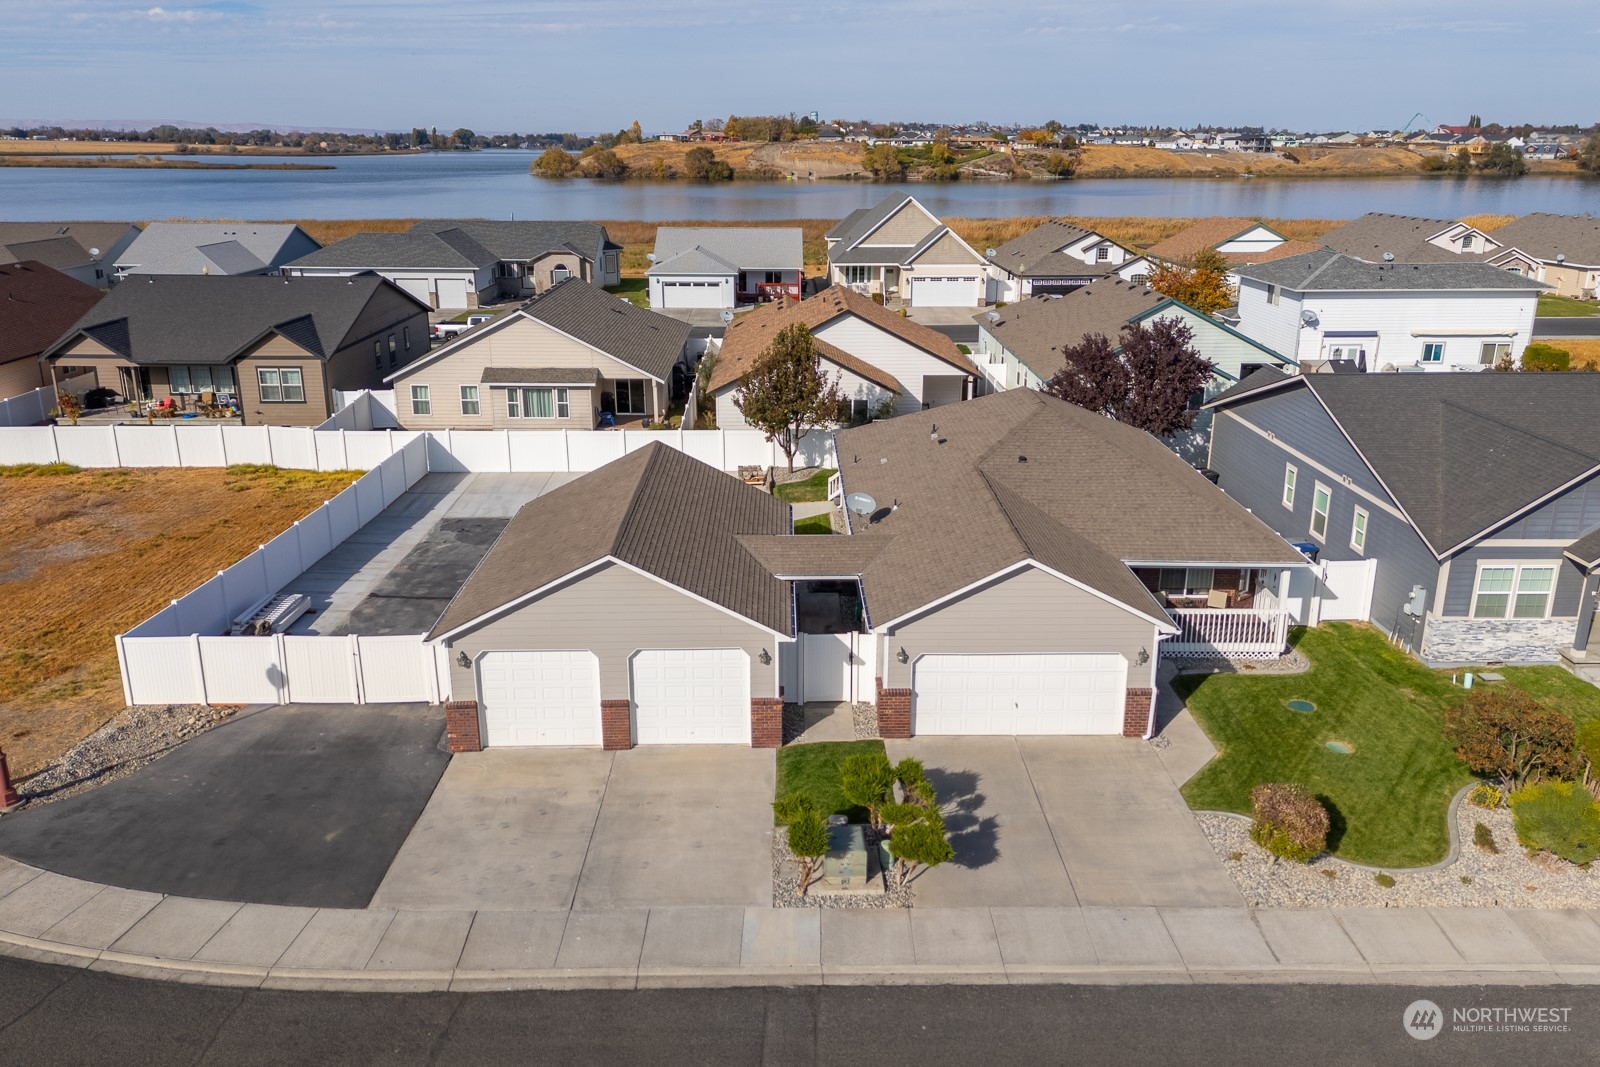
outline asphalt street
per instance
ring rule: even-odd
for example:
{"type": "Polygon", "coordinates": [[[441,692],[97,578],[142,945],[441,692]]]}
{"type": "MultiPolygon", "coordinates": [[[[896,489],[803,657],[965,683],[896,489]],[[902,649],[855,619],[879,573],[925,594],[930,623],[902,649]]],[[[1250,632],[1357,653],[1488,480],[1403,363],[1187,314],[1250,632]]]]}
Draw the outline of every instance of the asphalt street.
{"type": "Polygon", "coordinates": [[[924,1067],[1006,1064],[1189,1065],[1493,1065],[1515,1062],[1590,1063],[1600,1028],[1600,988],[1592,986],[1440,988],[1313,985],[927,986],[411,994],[314,993],[195,987],[0,958],[0,1067],[116,1063],[120,1066],[192,1064],[551,1064],[913,1064],[924,1067]],[[1511,1031],[1456,1032],[1455,1011],[1550,1008],[1558,1031],[1489,1021],[1471,1025],[1530,1027],[1511,1031]],[[1411,1037],[1401,1023],[1419,998],[1439,1006],[1445,1029],[1428,1041],[1411,1037]]]}
{"type": "Polygon", "coordinates": [[[1588,317],[1536,317],[1533,336],[1541,338],[1554,337],[1600,337],[1600,316],[1588,317]]]}

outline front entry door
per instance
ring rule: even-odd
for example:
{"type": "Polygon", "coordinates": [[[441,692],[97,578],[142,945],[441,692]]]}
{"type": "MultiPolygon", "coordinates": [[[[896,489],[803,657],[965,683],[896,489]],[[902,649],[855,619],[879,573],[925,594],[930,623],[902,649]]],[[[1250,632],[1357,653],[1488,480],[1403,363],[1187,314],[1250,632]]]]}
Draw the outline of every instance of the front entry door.
{"type": "Polygon", "coordinates": [[[148,368],[141,367],[137,368],[121,367],[119,371],[120,393],[129,401],[146,401],[151,399],[150,373],[148,368]]]}
{"type": "Polygon", "coordinates": [[[883,280],[882,287],[885,296],[898,292],[900,281],[898,267],[884,267],[883,272],[883,280]]]}

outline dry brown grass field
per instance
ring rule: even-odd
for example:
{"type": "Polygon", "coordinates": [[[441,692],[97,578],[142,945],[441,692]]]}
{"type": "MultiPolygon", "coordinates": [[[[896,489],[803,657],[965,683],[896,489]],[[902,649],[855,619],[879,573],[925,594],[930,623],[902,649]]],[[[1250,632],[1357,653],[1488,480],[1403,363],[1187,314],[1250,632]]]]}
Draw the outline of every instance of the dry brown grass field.
{"type": "Polygon", "coordinates": [[[1567,351],[1572,357],[1572,370],[1584,369],[1600,371],[1600,338],[1554,337],[1535,340],[1561,350],[1567,351]]]}
{"type": "Polygon", "coordinates": [[[0,467],[0,542],[8,546],[0,561],[0,598],[7,608],[0,616],[0,739],[15,775],[24,776],[46,767],[124,706],[113,637],[244,556],[354,481],[360,472],[192,469],[117,469],[61,473],[21,473],[28,469],[0,467]]]}

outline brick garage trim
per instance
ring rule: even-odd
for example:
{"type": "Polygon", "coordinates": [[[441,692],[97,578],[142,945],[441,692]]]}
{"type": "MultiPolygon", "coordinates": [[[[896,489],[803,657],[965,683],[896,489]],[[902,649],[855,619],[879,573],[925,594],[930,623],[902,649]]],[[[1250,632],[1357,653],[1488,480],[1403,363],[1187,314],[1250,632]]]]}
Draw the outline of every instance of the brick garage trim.
{"type": "Polygon", "coordinates": [[[1149,688],[1130,688],[1125,689],[1124,716],[1122,735],[1128,737],[1144,737],[1151,728],[1153,708],[1153,690],[1149,688]]]}
{"type": "Polygon", "coordinates": [[[478,704],[476,700],[447,701],[445,707],[448,751],[452,753],[482,751],[482,745],[478,704]]]}
{"type": "Polygon", "coordinates": [[[779,748],[782,742],[783,702],[782,698],[752,697],[751,702],[751,745],[755,748],[779,748]]]}
{"type": "Polygon", "coordinates": [[[627,699],[601,700],[602,746],[605,750],[621,750],[634,748],[631,723],[631,701],[627,699]]]}
{"type": "Polygon", "coordinates": [[[912,690],[908,688],[884,688],[880,677],[876,681],[876,705],[879,737],[890,739],[903,739],[912,737],[911,711],[912,705],[912,690]]]}

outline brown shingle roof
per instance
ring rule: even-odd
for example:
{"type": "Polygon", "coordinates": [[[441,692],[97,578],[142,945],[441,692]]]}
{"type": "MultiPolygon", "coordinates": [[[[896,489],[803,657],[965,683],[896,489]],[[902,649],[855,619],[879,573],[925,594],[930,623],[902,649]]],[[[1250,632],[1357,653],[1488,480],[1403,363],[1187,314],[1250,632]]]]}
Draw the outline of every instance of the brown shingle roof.
{"type": "Polygon", "coordinates": [[[1047,381],[1064,365],[1062,350],[1097,332],[1116,342],[1122,328],[1133,318],[1169,300],[1165,296],[1146,287],[1108,277],[1060,297],[1034,297],[973,318],[1038,377],[1047,381]],[[988,314],[999,317],[991,323],[988,314]]]}
{"type": "MultiPolygon", "coordinates": [[[[798,302],[780,301],[736,317],[728,326],[719,348],[716,367],[708,388],[714,392],[745,377],[758,361],[781,330],[798,323],[814,331],[842,315],[851,314],[895,336],[966,373],[976,373],[976,368],[946,335],[891,312],[870,299],[841,286],[833,286],[810,298],[798,302]]],[[[868,362],[830,345],[833,353],[824,353],[827,358],[882,384],[895,381],[883,371],[875,369],[876,378],[862,371],[868,362]]],[[[887,386],[903,394],[904,390],[896,383],[887,386]]]]}
{"type": "Polygon", "coordinates": [[[438,636],[474,621],[591,563],[612,556],[779,633],[791,633],[790,593],[786,583],[779,580],[737,541],[740,534],[773,535],[791,532],[790,508],[785,503],[666,445],[654,442],[523,505],[447,608],[429,635],[438,636]]]}
{"type": "Polygon", "coordinates": [[[1395,263],[1448,263],[1471,262],[1485,258],[1485,253],[1458,253],[1429,243],[1427,239],[1454,225],[1453,220],[1402,215],[1372,211],[1323,235],[1321,246],[1371,262],[1382,262],[1385,253],[1393,254],[1395,263]]]}
{"type": "Polygon", "coordinates": [[[1251,219],[1232,217],[1215,217],[1197,221],[1182,231],[1150,247],[1146,254],[1154,258],[1181,263],[1188,262],[1204,249],[1211,249],[1250,229],[1263,224],[1251,219]]]}
{"type": "Polygon", "coordinates": [[[1592,216],[1560,215],[1537,212],[1522,217],[1495,231],[1492,236],[1505,246],[1519,249],[1527,255],[1546,261],[1554,261],[1558,255],[1564,255],[1567,261],[1575,265],[1590,266],[1600,265],[1600,219],[1592,216]]]}
{"type": "Polygon", "coordinates": [[[595,386],[599,379],[599,372],[594,368],[552,367],[543,368],[485,367],[479,380],[483,384],[520,385],[570,385],[595,386]]]}
{"type": "Polygon", "coordinates": [[[0,365],[23,359],[35,359],[95,305],[105,294],[35,260],[0,266],[0,365]]]}

